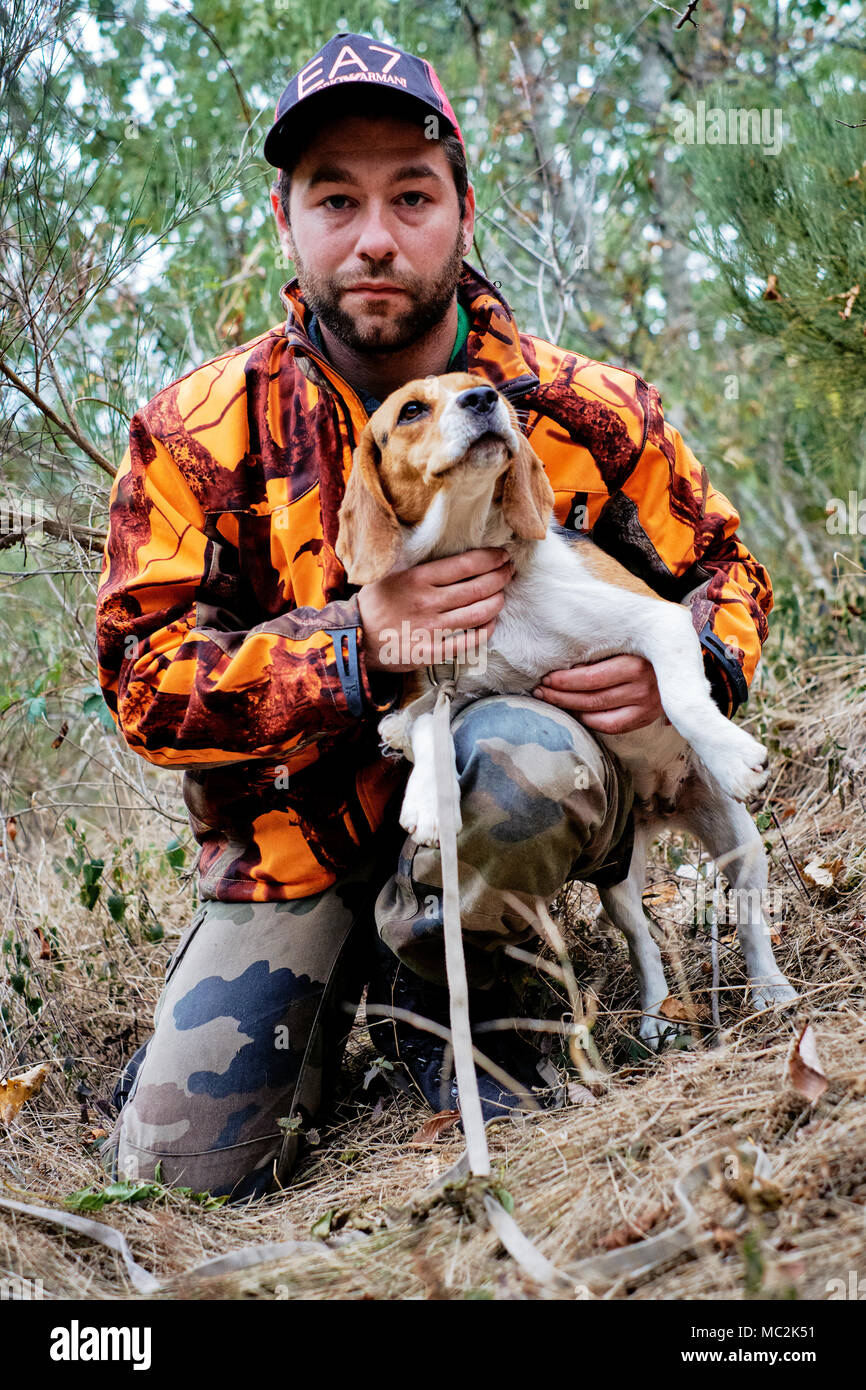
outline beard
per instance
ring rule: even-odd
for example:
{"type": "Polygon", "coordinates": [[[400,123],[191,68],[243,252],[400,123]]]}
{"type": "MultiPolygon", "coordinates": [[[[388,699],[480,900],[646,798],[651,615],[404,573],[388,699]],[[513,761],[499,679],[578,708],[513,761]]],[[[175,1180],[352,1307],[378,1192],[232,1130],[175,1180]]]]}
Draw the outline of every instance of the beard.
{"type": "Polygon", "coordinates": [[[311,271],[296,253],[294,259],[300,288],[305,302],[336,338],[356,352],[385,354],[396,353],[416,343],[442,320],[451,303],[462,273],[463,231],[461,227],[449,256],[432,280],[405,276],[397,282],[387,265],[356,274],[353,278],[373,282],[378,279],[391,284],[397,284],[412,298],[410,307],[396,316],[390,313],[374,319],[368,314],[363,324],[340,306],[341,295],[346,286],[341,286],[334,280],[311,271]]]}

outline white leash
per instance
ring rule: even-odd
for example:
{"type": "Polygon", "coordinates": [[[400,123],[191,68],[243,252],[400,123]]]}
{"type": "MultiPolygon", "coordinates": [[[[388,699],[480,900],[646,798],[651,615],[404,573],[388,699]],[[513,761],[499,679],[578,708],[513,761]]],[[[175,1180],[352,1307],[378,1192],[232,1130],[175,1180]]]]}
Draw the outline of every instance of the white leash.
{"type": "Polygon", "coordinates": [[[467,981],[460,915],[455,801],[453,781],[453,745],[450,726],[451,699],[456,687],[453,673],[447,681],[441,682],[432,677],[438,689],[433,715],[434,762],[443,892],[443,916],[447,978],[449,990],[451,1036],[455,1069],[460,1097],[460,1106],[471,1172],[476,1176],[490,1175],[490,1160],[473,1056],[467,981]]]}
{"type": "MultiPolygon", "coordinates": [[[[449,678],[439,681],[432,666],[427,667],[428,678],[438,689],[433,715],[434,762],[443,894],[443,919],[447,977],[449,990],[451,1037],[470,1174],[487,1179],[492,1171],[474,1062],[465,961],[460,914],[453,743],[450,722],[451,700],[456,688],[456,660],[449,678]]],[[[494,1193],[488,1190],[482,1199],[489,1219],[501,1242],[521,1267],[539,1283],[572,1290],[575,1282],[557,1268],[528,1239],[494,1193]]],[[[463,1172],[464,1155],[454,1167],[463,1172]]]]}

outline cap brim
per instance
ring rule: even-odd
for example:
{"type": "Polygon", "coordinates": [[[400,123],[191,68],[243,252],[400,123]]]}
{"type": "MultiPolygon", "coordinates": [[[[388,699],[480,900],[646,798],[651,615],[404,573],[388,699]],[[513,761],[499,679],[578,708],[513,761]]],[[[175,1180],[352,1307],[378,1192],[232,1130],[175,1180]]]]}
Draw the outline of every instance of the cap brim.
{"type": "MultiPolygon", "coordinates": [[[[271,127],[264,140],[263,153],[267,162],[279,169],[285,167],[283,161],[286,151],[286,145],[300,116],[306,121],[314,120],[321,110],[323,114],[341,93],[363,91],[370,94],[371,84],[365,81],[336,83],[323,91],[319,90],[311,93],[293,106],[271,127]]],[[[440,111],[421,97],[409,93],[376,86],[372,89],[377,93],[393,98],[395,106],[410,104],[424,112],[435,116],[451,130],[457,133],[451,121],[440,111]]],[[[363,115],[363,109],[357,113],[363,115]]]]}

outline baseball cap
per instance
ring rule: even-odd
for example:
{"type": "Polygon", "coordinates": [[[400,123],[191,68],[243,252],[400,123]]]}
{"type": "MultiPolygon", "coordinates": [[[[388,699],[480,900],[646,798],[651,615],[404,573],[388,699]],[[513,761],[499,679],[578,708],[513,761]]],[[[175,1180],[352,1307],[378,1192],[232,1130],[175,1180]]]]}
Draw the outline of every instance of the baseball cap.
{"type": "Polygon", "coordinates": [[[328,41],[306,65],[290,79],[275,109],[274,123],[264,139],[264,156],[273,167],[282,168],[281,158],[285,153],[287,135],[294,124],[300,107],[325,91],[355,86],[394,91],[412,99],[447,122],[466,148],[456,116],[433,66],[426,60],[369,36],[342,31],[328,41]]]}

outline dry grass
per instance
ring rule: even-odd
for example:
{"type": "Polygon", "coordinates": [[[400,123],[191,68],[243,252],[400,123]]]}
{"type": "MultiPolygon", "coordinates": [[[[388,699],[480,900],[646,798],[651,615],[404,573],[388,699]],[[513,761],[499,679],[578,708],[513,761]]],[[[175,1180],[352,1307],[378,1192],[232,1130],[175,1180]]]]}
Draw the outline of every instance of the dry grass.
{"type": "MultiPolygon", "coordinates": [[[[597,898],[587,885],[572,885],[556,905],[586,1000],[599,1000],[594,1038],[611,1075],[594,1099],[490,1132],[496,1177],[510,1193],[522,1228],[560,1268],[601,1252],[612,1231],[625,1240],[663,1231],[680,1219],[673,1184],[695,1162],[747,1140],[762,1147],[775,1166],[765,1198],[742,1204],[730,1183],[708,1188],[699,1205],[700,1224],[717,1236],[643,1275],[593,1287],[593,1296],[636,1299],[825,1298],[827,1281],[859,1268],[866,1201],[866,982],[863,722],[866,698],[860,661],[835,656],[750,701],[752,729],[773,739],[775,775],[763,804],[779,817],[765,832],[779,905],[777,957],[803,998],[795,1013],[748,1019],[740,952],[721,928],[721,1033],[647,1063],[628,1055],[628,1031],[635,1016],[635,992],[623,942],[593,921],[597,898]],[[816,1103],[809,1104],[787,1081],[790,1042],[808,1018],[830,1086],[816,1103]],[[816,857],[833,867],[834,887],[802,886],[781,835],[801,869],[816,857]]],[[[344,1094],[334,1123],[304,1157],[287,1192],[248,1207],[208,1211],[173,1193],[160,1202],[107,1206],[97,1217],[125,1233],[137,1260],[164,1281],[166,1297],[212,1298],[264,1297],[430,1299],[548,1297],[505,1254],[468,1193],[425,1209],[420,1190],[457,1159],[463,1144],[454,1130],[425,1150],[409,1142],[430,1112],[410,1094],[385,1089],[375,1110],[362,1078],[377,1050],[360,1015],[347,1058],[344,1094]],[[304,1254],[238,1274],[192,1280],[186,1272],[215,1254],[263,1242],[310,1239],[310,1227],[330,1209],[335,1236],[304,1254]]],[[[59,1064],[41,1093],[6,1134],[0,1168],[3,1195],[60,1206],[64,1194],[104,1180],[88,1137],[100,1125],[119,1062],[147,1032],[167,953],[190,913],[190,900],[155,870],[142,886],[166,927],[166,942],[150,943],[138,928],[123,933],[100,906],[90,914],[50,871],[52,847],[9,847],[3,894],[4,963],[13,961],[16,940],[27,953],[23,994],[6,989],[0,1073],[51,1057],[59,1064]],[[26,994],[45,1001],[39,1016],[28,1013],[26,994]],[[51,947],[40,961],[38,927],[51,947]]],[[[108,1250],[31,1218],[0,1211],[0,1274],[42,1278],[47,1298],[132,1297],[120,1260],[108,1250]]],[[[695,846],[671,836],[654,851],[648,900],[679,997],[692,999],[699,1019],[709,1020],[710,943],[706,932],[688,928],[690,880],[674,873],[678,861],[698,863],[695,846]]],[[[527,1013],[560,1016],[567,1005],[531,974],[522,980],[527,1013]]],[[[550,1057],[569,1080],[558,1044],[550,1057]]]]}

